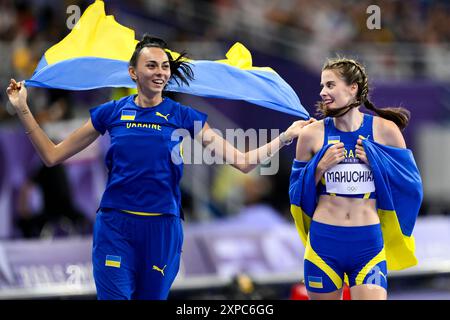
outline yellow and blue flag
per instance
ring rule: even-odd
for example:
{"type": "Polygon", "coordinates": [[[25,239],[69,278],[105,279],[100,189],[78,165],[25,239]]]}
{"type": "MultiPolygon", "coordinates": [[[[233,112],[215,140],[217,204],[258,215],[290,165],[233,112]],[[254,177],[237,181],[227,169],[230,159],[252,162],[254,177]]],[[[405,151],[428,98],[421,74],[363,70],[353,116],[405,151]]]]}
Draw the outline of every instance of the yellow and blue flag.
{"type": "Polygon", "coordinates": [[[340,136],[329,136],[328,139],[328,144],[336,144],[340,142],[340,136]]]}
{"type": "Polygon", "coordinates": [[[323,288],[323,284],[322,277],[320,277],[308,276],[308,283],[310,287],[315,288],[323,288]]]}
{"type": "Polygon", "coordinates": [[[105,266],[108,266],[113,267],[120,268],[121,264],[121,258],[120,256],[108,255],[107,254],[105,262],[105,266]]]}
{"type": "MultiPolygon", "coordinates": [[[[27,86],[54,88],[70,90],[86,90],[105,87],[120,87],[135,88],[136,84],[131,79],[128,72],[128,64],[137,43],[134,30],[125,27],[116,22],[113,16],[106,16],[103,1],[96,0],[93,4],[89,6],[73,29],[65,38],[45,52],[31,78],[25,82],[27,86]]],[[[268,67],[253,67],[251,53],[242,44],[237,43],[226,53],[226,59],[214,61],[204,60],[189,60],[194,73],[195,79],[191,81],[189,86],[179,85],[172,80],[165,90],[184,93],[206,97],[241,100],[282,112],[298,116],[305,119],[309,118],[309,114],[302,105],[299,98],[292,88],[272,69],[268,67]]],[[[176,52],[171,53],[176,56],[176,52]]]]}
{"type": "MultiPolygon", "coordinates": [[[[362,143],[373,173],[376,190],[377,211],[380,218],[385,247],[387,266],[389,270],[401,270],[416,265],[417,261],[415,254],[415,242],[413,232],[423,197],[422,179],[411,150],[386,146],[364,138],[362,143]]],[[[291,173],[289,191],[292,215],[298,232],[304,245],[306,245],[311,221],[318,202],[318,197],[314,191],[316,187],[315,176],[317,165],[331,144],[322,147],[311,160],[307,162],[294,160],[291,173]]]]}
{"type": "Polygon", "coordinates": [[[135,110],[122,110],[121,116],[120,120],[134,121],[135,120],[136,112],[135,110]]]}

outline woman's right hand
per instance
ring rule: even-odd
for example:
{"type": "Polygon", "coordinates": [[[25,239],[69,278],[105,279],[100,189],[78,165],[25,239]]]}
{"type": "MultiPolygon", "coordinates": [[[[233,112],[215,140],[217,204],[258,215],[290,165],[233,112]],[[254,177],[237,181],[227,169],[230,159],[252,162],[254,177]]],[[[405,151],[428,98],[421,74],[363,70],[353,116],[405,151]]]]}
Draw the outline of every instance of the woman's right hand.
{"type": "Polygon", "coordinates": [[[321,160],[319,162],[317,168],[322,174],[330,168],[336,165],[345,159],[345,152],[344,143],[340,142],[340,143],[335,144],[328,149],[325,153],[321,160]]]}
{"type": "Polygon", "coordinates": [[[16,82],[15,79],[11,79],[8,87],[6,91],[6,92],[11,103],[16,110],[26,107],[27,93],[24,82],[16,82]]]}
{"type": "Polygon", "coordinates": [[[316,119],[311,117],[309,120],[300,120],[293,122],[289,128],[285,131],[286,139],[291,140],[295,139],[299,136],[302,129],[303,128],[308,125],[312,123],[317,121],[316,119]]]}

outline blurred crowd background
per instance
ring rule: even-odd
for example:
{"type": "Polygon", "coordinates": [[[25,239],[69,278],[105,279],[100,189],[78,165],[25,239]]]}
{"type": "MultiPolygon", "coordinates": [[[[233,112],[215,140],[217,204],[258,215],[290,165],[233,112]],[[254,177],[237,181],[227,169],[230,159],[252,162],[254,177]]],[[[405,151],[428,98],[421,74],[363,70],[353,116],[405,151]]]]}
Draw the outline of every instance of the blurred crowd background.
{"type": "MultiPolygon", "coordinates": [[[[137,40],[145,32],[165,39],[175,51],[186,50],[193,59],[223,59],[226,52],[236,42],[241,42],[253,53],[253,66],[270,66],[292,86],[311,115],[315,115],[314,103],[319,100],[320,69],[326,58],[339,54],[358,59],[366,65],[372,90],[371,95],[377,106],[403,106],[412,112],[411,124],[404,132],[408,146],[413,150],[423,177],[425,196],[420,216],[446,216],[450,211],[450,92],[450,2],[445,0],[377,1],[360,0],[320,1],[292,0],[131,0],[127,1],[105,0],[106,13],[114,15],[119,23],[135,30],[137,40]],[[372,30],[367,27],[369,5],[380,6],[381,28],[372,30]]],[[[0,240],[50,238],[90,234],[97,207],[105,185],[106,173],[103,160],[109,140],[104,136],[86,150],[58,167],[46,168],[39,160],[8,103],[5,91],[10,78],[20,80],[29,79],[45,51],[70,32],[67,22],[73,12],[68,9],[75,4],[83,12],[92,1],[0,0],[0,129],[0,240]]],[[[283,223],[293,224],[289,211],[288,185],[291,164],[295,154],[295,144],[280,152],[278,175],[262,176],[258,170],[249,175],[244,175],[225,165],[186,165],[182,186],[186,224],[233,220],[243,223],[258,220],[268,224],[283,223]]],[[[54,141],[62,139],[87,119],[90,107],[130,93],[124,89],[106,89],[78,92],[29,88],[29,104],[37,119],[54,141]]],[[[209,114],[209,124],[221,130],[228,128],[285,129],[297,118],[242,102],[207,99],[177,94],[175,98],[209,114]]]]}

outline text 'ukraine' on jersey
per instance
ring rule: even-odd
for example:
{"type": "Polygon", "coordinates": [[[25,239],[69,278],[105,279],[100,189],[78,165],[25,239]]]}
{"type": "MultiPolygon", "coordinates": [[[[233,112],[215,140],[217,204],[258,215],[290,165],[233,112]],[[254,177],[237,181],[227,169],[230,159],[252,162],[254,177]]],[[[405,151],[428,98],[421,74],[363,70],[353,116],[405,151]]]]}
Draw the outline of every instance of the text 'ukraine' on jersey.
{"type": "Polygon", "coordinates": [[[178,129],[185,129],[193,137],[199,132],[194,132],[194,123],[199,120],[202,128],[206,121],[207,115],[170,99],[166,97],[158,106],[144,108],[136,105],[133,95],[105,103],[90,110],[93,127],[102,134],[108,131],[111,138],[111,142],[105,160],[108,171],[108,179],[106,188],[99,207],[144,212],[180,215],[181,195],[179,185],[183,172],[183,166],[182,161],[172,161],[173,154],[181,157],[179,148],[183,138],[182,135],[172,141],[172,133],[178,129]]]}

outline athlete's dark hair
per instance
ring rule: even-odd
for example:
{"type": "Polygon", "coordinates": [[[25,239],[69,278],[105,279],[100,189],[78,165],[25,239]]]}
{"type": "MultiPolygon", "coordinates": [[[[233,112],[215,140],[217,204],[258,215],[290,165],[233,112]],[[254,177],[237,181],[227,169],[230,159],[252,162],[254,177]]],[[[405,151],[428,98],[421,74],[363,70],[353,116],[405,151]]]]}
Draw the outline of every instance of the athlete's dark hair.
{"type": "Polygon", "coordinates": [[[163,40],[159,38],[153,37],[148,34],[144,34],[141,40],[137,44],[131,58],[129,62],[129,66],[136,68],[137,62],[140,54],[143,48],[148,47],[152,47],[159,48],[165,51],[168,57],[170,66],[171,76],[178,85],[183,84],[189,85],[189,81],[194,79],[194,75],[192,69],[190,65],[187,61],[187,53],[183,51],[179,56],[174,59],[171,52],[168,49],[167,43],[163,40]]]}
{"type": "Polygon", "coordinates": [[[404,108],[398,107],[377,108],[369,99],[369,89],[368,78],[364,66],[352,59],[337,57],[339,58],[329,59],[324,65],[321,71],[328,70],[336,71],[339,77],[345,81],[348,85],[356,83],[358,87],[358,91],[356,95],[356,102],[335,110],[328,110],[324,102],[320,101],[316,104],[318,114],[322,116],[330,116],[338,117],[343,115],[348,112],[351,108],[357,107],[363,104],[368,109],[373,111],[381,117],[392,121],[402,130],[407,126],[410,118],[410,112],[404,108]]]}

